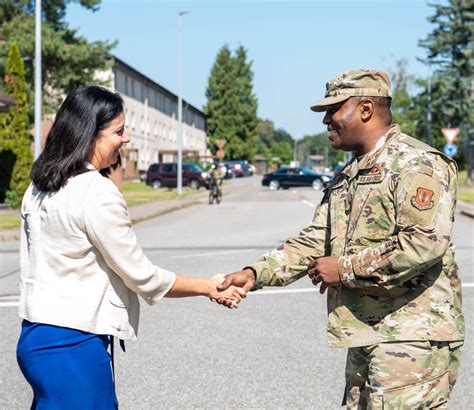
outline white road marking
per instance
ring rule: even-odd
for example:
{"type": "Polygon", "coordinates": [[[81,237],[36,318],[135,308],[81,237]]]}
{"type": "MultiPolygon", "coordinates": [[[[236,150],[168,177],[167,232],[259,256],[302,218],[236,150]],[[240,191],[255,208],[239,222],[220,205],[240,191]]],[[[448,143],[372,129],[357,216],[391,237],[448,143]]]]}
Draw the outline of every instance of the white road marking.
{"type": "Polygon", "coordinates": [[[230,251],[228,251],[213,252],[196,254],[178,255],[168,257],[171,259],[179,259],[183,258],[200,257],[211,256],[220,255],[233,254],[237,253],[255,251],[255,249],[251,248],[247,249],[243,249],[230,251]]]}
{"type": "Polygon", "coordinates": [[[279,294],[292,293],[313,293],[318,291],[319,293],[319,286],[312,288],[306,288],[286,289],[282,289],[264,290],[260,290],[253,292],[249,292],[248,295],[262,296],[267,295],[279,294]]]}
{"type": "Polygon", "coordinates": [[[0,302],[0,307],[18,307],[19,305],[19,301],[15,302],[0,302]]]}
{"type": "Polygon", "coordinates": [[[302,200],[301,201],[301,202],[311,207],[311,208],[315,208],[315,205],[312,203],[304,199],[302,200]]]}
{"type": "MultiPolygon", "coordinates": [[[[249,292],[248,295],[253,296],[262,296],[280,294],[308,293],[314,293],[319,292],[319,286],[316,287],[308,288],[282,289],[260,290],[253,292],[249,292]]],[[[0,307],[18,307],[19,303],[19,296],[10,296],[6,297],[0,297],[0,307]]],[[[465,283],[461,286],[464,288],[474,288],[474,283],[465,283]]]]}

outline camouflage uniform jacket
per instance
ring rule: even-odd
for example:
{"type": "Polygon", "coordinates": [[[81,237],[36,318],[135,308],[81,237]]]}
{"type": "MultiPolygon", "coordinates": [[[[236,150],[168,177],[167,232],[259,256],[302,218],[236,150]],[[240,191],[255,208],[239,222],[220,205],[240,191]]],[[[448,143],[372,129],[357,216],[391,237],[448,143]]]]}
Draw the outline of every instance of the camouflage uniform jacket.
{"type": "Polygon", "coordinates": [[[353,158],[341,173],[334,178],[316,211],[312,223],[297,236],[289,239],[280,247],[266,254],[252,266],[257,274],[256,289],[266,286],[284,286],[306,275],[308,263],[321,256],[337,256],[342,283],[328,288],[328,344],[335,347],[352,347],[369,345],[382,342],[417,340],[454,341],[464,339],[464,323],[461,307],[461,286],[451,240],[457,189],[457,171],[455,163],[441,153],[425,144],[400,132],[399,126],[394,125],[379,141],[372,151],[360,158],[353,158]]]}

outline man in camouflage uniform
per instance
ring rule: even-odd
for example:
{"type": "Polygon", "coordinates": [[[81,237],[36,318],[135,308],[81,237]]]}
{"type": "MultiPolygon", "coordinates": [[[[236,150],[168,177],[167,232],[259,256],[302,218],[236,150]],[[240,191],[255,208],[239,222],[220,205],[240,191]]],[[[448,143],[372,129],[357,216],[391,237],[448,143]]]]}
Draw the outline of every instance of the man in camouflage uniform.
{"type": "Polygon", "coordinates": [[[326,111],[323,123],[327,125],[333,148],[355,152],[354,157],[333,180],[316,211],[311,225],[276,249],[269,252],[252,265],[227,276],[222,289],[232,284],[254,290],[266,286],[285,286],[308,274],[315,285],[320,284],[320,293],[328,292],[328,340],[330,347],[348,347],[344,403],[349,408],[392,409],[445,408],[450,393],[455,383],[464,335],[464,323],[461,308],[461,286],[451,240],[457,189],[457,170],[454,162],[433,148],[401,132],[398,126],[391,124],[391,92],[389,77],[381,71],[358,70],[340,74],[328,82],[325,98],[310,108],[314,111],[326,111]]]}

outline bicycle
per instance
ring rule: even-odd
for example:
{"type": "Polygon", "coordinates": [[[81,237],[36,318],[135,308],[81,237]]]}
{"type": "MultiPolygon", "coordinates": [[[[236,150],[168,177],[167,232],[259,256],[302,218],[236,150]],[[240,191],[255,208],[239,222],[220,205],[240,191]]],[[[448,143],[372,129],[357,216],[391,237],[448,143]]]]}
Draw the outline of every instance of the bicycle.
{"type": "Polygon", "coordinates": [[[209,191],[210,189],[209,198],[209,204],[213,205],[214,201],[219,205],[222,199],[222,192],[219,186],[219,181],[217,181],[213,178],[211,178],[209,182],[209,191]]]}

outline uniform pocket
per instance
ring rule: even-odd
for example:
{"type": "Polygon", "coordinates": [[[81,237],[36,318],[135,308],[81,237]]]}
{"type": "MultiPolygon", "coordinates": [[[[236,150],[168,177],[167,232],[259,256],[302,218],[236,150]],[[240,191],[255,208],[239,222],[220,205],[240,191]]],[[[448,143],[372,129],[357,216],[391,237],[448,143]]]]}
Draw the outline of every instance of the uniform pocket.
{"type": "Polygon", "coordinates": [[[386,390],[381,394],[376,394],[370,395],[368,409],[398,410],[401,409],[406,410],[434,408],[448,402],[449,392],[449,372],[447,371],[442,374],[434,378],[417,383],[393,389],[386,390]]]}

